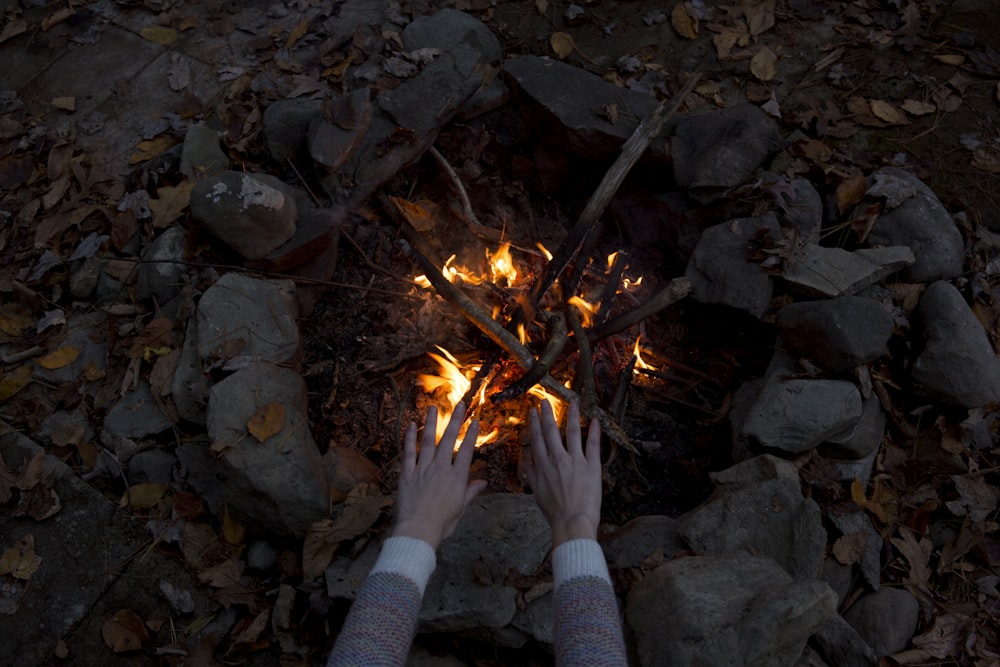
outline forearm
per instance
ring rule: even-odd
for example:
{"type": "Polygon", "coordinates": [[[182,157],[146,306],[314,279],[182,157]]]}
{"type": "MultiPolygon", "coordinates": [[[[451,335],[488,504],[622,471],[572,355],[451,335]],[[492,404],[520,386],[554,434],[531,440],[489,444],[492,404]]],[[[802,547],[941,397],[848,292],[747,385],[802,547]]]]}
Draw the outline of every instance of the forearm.
{"type": "Polygon", "coordinates": [[[378,561],[364,582],[342,628],[328,662],[328,667],[369,667],[396,666],[405,664],[416,628],[418,615],[424,590],[435,565],[434,550],[426,542],[406,537],[394,537],[386,540],[378,561]]]}
{"type": "Polygon", "coordinates": [[[579,539],[563,543],[553,552],[553,566],[555,589],[553,604],[556,665],[591,665],[599,667],[625,667],[627,662],[619,612],[603,553],[595,540],[579,539]]]}

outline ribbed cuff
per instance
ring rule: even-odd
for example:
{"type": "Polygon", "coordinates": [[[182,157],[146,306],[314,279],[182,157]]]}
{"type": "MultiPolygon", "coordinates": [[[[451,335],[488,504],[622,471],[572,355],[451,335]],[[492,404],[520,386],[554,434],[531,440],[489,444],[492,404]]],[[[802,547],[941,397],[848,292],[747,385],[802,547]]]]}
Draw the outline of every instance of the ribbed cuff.
{"type": "Polygon", "coordinates": [[[598,543],[592,539],[575,539],[563,543],[554,550],[552,560],[554,583],[556,588],[571,579],[586,576],[596,576],[611,584],[604,553],[598,543]]]}
{"type": "Polygon", "coordinates": [[[430,577],[436,567],[436,557],[434,549],[425,541],[410,537],[398,536],[386,539],[382,546],[379,557],[370,574],[381,572],[398,574],[413,580],[417,585],[422,596],[430,577]]]}

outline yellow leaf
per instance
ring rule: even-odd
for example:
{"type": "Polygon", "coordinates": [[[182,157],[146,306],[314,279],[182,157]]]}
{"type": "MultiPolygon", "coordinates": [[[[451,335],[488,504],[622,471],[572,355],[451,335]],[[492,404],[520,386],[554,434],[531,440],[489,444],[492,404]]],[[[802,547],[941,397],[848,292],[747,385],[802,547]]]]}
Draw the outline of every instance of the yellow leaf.
{"type": "Polygon", "coordinates": [[[291,50],[295,43],[303,36],[304,36],[308,28],[309,20],[304,18],[290,33],[286,41],[285,48],[291,50]]]}
{"type": "Polygon", "coordinates": [[[79,350],[71,344],[58,349],[46,355],[35,360],[42,367],[49,370],[55,370],[66,366],[74,362],[79,357],[79,350]]]}
{"type": "Polygon", "coordinates": [[[148,203],[152,216],[153,227],[163,229],[177,219],[190,204],[190,196],[194,186],[194,181],[182,183],[175,187],[165,187],[158,190],[158,199],[149,199],[148,203]]]}
{"type": "Polygon", "coordinates": [[[681,37],[692,40],[698,38],[699,28],[699,23],[697,17],[686,5],[688,3],[680,3],[675,5],[671,13],[671,24],[674,29],[681,37]]]}
{"type": "Polygon", "coordinates": [[[934,56],[934,59],[941,63],[954,66],[958,66],[963,64],[965,60],[965,56],[958,54],[940,54],[934,56]]]}
{"type": "Polygon", "coordinates": [[[144,641],[148,640],[148,634],[142,620],[136,613],[129,609],[122,609],[115,613],[111,618],[106,620],[102,627],[102,636],[107,646],[117,653],[140,650],[144,641]]]}
{"type": "Polygon", "coordinates": [[[136,164],[153,158],[158,156],[175,144],[175,139],[165,135],[161,135],[152,139],[143,141],[136,145],[137,152],[130,157],[130,164],[136,164]]]}
{"type": "Polygon", "coordinates": [[[18,304],[12,304],[4,307],[0,312],[0,340],[17,338],[26,330],[35,328],[35,319],[31,313],[18,304]]]}
{"type": "Polygon", "coordinates": [[[260,407],[247,422],[247,429],[259,442],[263,442],[279,432],[284,428],[286,416],[284,407],[278,401],[273,401],[260,407]]]}
{"type": "Polygon", "coordinates": [[[154,43],[164,46],[168,46],[178,39],[178,33],[174,29],[161,26],[148,26],[141,29],[139,33],[142,37],[154,43]]]}
{"type": "Polygon", "coordinates": [[[130,486],[123,495],[120,501],[120,508],[130,508],[138,510],[145,510],[156,506],[165,494],[169,485],[163,484],[146,482],[130,486]]]}
{"type": "Polygon", "coordinates": [[[423,206],[398,197],[389,196],[389,198],[399,211],[406,219],[413,229],[419,232],[426,232],[431,230],[436,226],[437,220],[423,206]]]}
{"type": "Polygon", "coordinates": [[[767,46],[763,46],[752,58],[750,64],[751,73],[757,78],[762,81],[772,81],[776,75],[778,62],[776,54],[767,46]]]}
{"type": "Polygon", "coordinates": [[[22,389],[31,382],[33,373],[31,367],[27,365],[22,365],[3,375],[0,379],[0,403],[2,403],[18,393],[22,389]]]}
{"type": "Polygon", "coordinates": [[[552,49],[560,60],[567,58],[577,48],[572,36],[564,32],[555,32],[550,39],[550,44],[552,49]]]}
{"type": "Polygon", "coordinates": [[[71,112],[74,112],[76,108],[76,98],[72,96],[65,96],[53,98],[51,102],[53,106],[59,109],[71,112]]]}
{"type": "Polygon", "coordinates": [[[35,544],[33,534],[29,533],[22,537],[12,546],[4,551],[0,559],[0,575],[9,574],[18,579],[28,580],[38,569],[43,559],[34,552],[35,544]]]}
{"type": "Polygon", "coordinates": [[[876,117],[883,121],[894,124],[902,122],[902,117],[899,112],[888,102],[881,100],[871,100],[870,104],[872,112],[876,117]]]}
{"type": "Polygon", "coordinates": [[[854,502],[864,509],[868,503],[863,483],[859,479],[855,478],[852,482],[851,487],[851,497],[854,502]]]}
{"type": "Polygon", "coordinates": [[[234,519],[226,504],[224,511],[222,529],[223,536],[229,544],[237,545],[244,544],[247,532],[245,527],[234,519]]]}

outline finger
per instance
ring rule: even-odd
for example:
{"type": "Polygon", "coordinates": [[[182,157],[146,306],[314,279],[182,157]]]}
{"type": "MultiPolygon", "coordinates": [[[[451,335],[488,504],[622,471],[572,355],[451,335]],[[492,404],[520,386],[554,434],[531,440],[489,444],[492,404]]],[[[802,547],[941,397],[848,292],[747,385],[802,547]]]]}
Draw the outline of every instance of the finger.
{"type": "Polygon", "coordinates": [[[551,404],[547,400],[543,400],[541,407],[542,428],[547,446],[547,452],[549,456],[554,459],[566,451],[562,441],[551,404]]]}
{"type": "Polygon", "coordinates": [[[588,464],[592,467],[600,468],[600,445],[601,431],[599,422],[596,418],[590,422],[586,446],[585,458],[588,464]]]}
{"type": "Polygon", "coordinates": [[[439,465],[446,465],[451,463],[454,452],[454,447],[458,437],[459,432],[465,416],[465,406],[463,402],[459,402],[451,416],[448,424],[444,432],[438,445],[439,450],[436,454],[436,459],[439,465]]]}
{"type": "Polygon", "coordinates": [[[484,480],[475,480],[470,482],[466,490],[463,507],[467,507],[472,500],[487,487],[487,482],[484,480]]]}
{"type": "Polygon", "coordinates": [[[417,453],[416,451],[417,427],[415,423],[411,421],[404,436],[403,460],[401,474],[405,476],[409,475],[415,469],[417,453]]]}
{"type": "Polygon", "coordinates": [[[479,432],[479,423],[477,419],[473,419],[464,437],[457,455],[455,458],[455,466],[467,473],[470,467],[475,450],[475,446],[479,432]]]}
{"type": "Polygon", "coordinates": [[[418,461],[418,465],[426,467],[435,459],[435,441],[436,437],[438,412],[436,406],[431,406],[427,413],[418,461]]]}
{"type": "Polygon", "coordinates": [[[581,442],[580,413],[578,401],[573,401],[569,406],[566,430],[566,439],[567,449],[570,455],[575,457],[583,455],[581,442]]]}
{"type": "Polygon", "coordinates": [[[530,410],[529,419],[529,424],[532,442],[532,450],[533,456],[538,465],[545,465],[549,460],[547,443],[543,434],[539,410],[537,408],[530,410]]]}

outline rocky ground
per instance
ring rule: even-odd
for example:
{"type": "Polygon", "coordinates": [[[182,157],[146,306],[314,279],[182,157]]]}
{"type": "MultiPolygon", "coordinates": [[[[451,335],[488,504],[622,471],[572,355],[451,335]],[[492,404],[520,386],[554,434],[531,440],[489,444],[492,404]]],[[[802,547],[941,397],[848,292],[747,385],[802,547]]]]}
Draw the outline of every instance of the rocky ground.
{"type": "MultiPolygon", "coordinates": [[[[401,430],[433,403],[449,409],[478,366],[493,368],[488,394],[506,388],[538,354],[553,361],[541,382],[551,395],[579,395],[607,433],[603,544],[621,601],[633,663],[792,665],[1000,665],[1000,541],[998,471],[1000,210],[995,195],[1000,162],[1000,18],[987,0],[814,0],[525,2],[277,2],[221,3],[4,0],[0,42],[0,295],[0,660],[5,664],[321,664],[390,523],[401,430]],[[527,301],[625,144],[658,107],[677,106],[619,186],[590,238],[526,324],[527,347],[496,332],[527,301]],[[417,280],[445,265],[456,283],[417,280]],[[599,306],[592,323],[569,292],[599,306]],[[519,275],[501,272],[506,242],[519,275]],[[617,328],[640,305],[659,303],[617,328]]],[[[516,396],[476,408],[493,441],[481,445],[473,472],[491,485],[440,551],[411,664],[547,664],[552,640],[548,529],[518,476],[528,398],[516,396]]]]}

